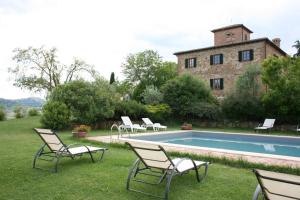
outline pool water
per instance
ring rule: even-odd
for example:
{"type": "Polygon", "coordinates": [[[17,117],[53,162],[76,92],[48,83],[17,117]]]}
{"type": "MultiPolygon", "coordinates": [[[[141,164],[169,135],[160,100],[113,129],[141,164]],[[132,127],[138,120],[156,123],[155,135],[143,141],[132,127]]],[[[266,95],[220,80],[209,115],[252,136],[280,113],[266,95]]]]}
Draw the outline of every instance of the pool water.
{"type": "Polygon", "coordinates": [[[300,157],[300,138],[279,137],[269,136],[250,135],[222,133],[204,132],[191,131],[191,132],[178,133],[164,134],[151,135],[143,136],[135,136],[131,138],[135,139],[151,141],[167,143],[192,146],[201,147],[205,147],[221,149],[240,151],[257,153],[261,153],[287,156],[300,157]]]}

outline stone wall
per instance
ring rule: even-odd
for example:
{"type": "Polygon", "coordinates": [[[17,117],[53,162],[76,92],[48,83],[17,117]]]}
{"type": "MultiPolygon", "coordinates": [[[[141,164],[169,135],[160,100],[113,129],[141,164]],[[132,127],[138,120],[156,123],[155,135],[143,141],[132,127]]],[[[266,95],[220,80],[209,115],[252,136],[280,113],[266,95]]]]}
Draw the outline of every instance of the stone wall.
{"type": "Polygon", "coordinates": [[[266,51],[266,41],[260,41],[260,42],[244,44],[236,45],[227,47],[212,49],[197,52],[182,54],[178,55],[178,74],[188,73],[200,78],[204,80],[208,86],[210,79],[219,78],[224,78],[224,90],[213,90],[213,94],[217,96],[223,96],[230,92],[233,88],[236,80],[239,75],[243,74],[247,66],[251,64],[259,64],[265,59],[266,51]],[[248,50],[253,48],[254,52],[254,59],[251,61],[240,62],[238,59],[238,52],[244,50],[248,50]],[[223,54],[223,64],[215,65],[210,65],[210,56],[215,54],[223,54]],[[197,68],[185,68],[185,58],[192,58],[197,57],[197,68]]]}
{"type": "Polygon", "coordinates": [[[235,27],[237,28],[232,28],[228,30],[224,30],[215,32],[214,35],[214,44],[215,46],[234,43],[245,41],[245,34],[247,38],[246,40],[250,40],[250,34],[248,31],[241,27],[235,27]],[[231,35],[227,35],[228,32],[231,35]]]}

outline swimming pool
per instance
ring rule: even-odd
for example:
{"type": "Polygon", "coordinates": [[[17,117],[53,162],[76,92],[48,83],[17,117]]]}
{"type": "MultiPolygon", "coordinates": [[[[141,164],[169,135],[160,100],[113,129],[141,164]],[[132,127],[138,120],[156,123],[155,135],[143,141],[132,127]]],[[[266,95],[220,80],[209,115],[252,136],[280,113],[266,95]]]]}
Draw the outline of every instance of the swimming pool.
{"type": "Polygon", "coordinates": [[[270,136],[247,134],[237,134],[225,133],[213,132],[193,131],[188,132],[183,132],[163,134],[164,133],[148,135],[143,135],[131,136],[131,139],[163,143],[174,144],[189,146],[200,147],[204,147],[223,150],[229,150],[243,152],[259,153],[275,155],[288,156],[296,157],[300,158],[300,138],[292,137],[270,136]]]}

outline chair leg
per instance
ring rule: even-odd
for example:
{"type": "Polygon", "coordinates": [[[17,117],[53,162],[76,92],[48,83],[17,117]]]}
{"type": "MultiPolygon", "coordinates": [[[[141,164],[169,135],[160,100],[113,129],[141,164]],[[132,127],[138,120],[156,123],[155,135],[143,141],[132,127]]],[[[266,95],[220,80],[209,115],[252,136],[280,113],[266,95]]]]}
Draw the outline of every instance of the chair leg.
{"type": "Polygon", "coordinates": [[[261,188],[259,184],[258,184],[254,193],[253,196],[252,200],[258,200],[259,195],[261,192],[261,188]]]}
{"type": "Polygon", "coordinates": [[[37,152],[35,155],[33,162],[33,168],[35,168],[37,159],[38,159],[44,150],[45,145],[43,145],[37,152]]]}
{"type": "Polygon", "coordinates": [[[93,163],[95,162],[92,154],[89,150],[88,152],[93,163]]]}
{"type": "Polygon", "coordinates": [[[172,179],[176,172],[175,170],[172,170],[170,174],[167,175],[167,182],[166,186],[164,199],[167,200],[168,199],[168,195],[170,190],[170,187],[172,179]]]}
{"type": "Polygon", "coordinates": [[[100,157],[99,160],[100,162],[102,160],[104,156],[105,150],[103,149],[100,157]]]}
{"type": "Polygon", "coordinates": [[[129,190],[130,190],[130,182],[132,178],[136,176],[137,170],[140,163],[140,159],[137,159],[132,166],[131,170],[129,172],[127,179],[126,189],[129,190]]]}

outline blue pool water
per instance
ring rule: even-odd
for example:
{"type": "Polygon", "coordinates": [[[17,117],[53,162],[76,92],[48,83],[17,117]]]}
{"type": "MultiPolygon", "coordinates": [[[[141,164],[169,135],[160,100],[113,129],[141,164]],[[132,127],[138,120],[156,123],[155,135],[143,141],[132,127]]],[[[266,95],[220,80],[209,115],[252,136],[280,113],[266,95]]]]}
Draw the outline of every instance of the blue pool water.
{"type": "Polygon", "coordinates": [[[190,132],[178,133],[166,134],[162,134],[143,136],[135,136],[130,138],[134,139],[159,142],[176,144],[203,147],[231,150],[260,153],[289,156],[300,157],[300,138],[277,137],[267,136],[252,135],[232,134],[221,133],[203,132],[192,131],[190,132]]]}

